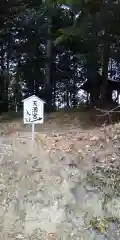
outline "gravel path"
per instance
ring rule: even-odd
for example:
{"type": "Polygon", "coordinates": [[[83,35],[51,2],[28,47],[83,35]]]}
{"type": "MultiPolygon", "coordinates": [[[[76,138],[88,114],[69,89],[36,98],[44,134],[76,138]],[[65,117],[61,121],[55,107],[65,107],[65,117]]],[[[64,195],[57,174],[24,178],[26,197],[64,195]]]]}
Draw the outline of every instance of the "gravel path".
{"type": "MultiPolygon", "coordinates": [[[[17,132],[1,137],[0,142],[0,223],[0,240],[14,240],[16,239],[35,240],[89,240],[120,239],[120,235],[116,228],[118,224],[109,226],[101,220],[107,216],[111,217],[109,211],[106,213],[103,207],[105,190],[101,192],[98,187],[92,186],[88,183],[88,173],[92,172],[93,164],[89,161],[93,153],[89,147],[89,145],[83,152],[86,160],[80,162],[81,156],[80,150],[76,158],[77,160],[73,162],[73,156],[58,149],[51,152],[46,149],[42,141],[37,138],[34,150],[31,146],[31,133],[22,132],[17,132]],[[108,230],[104,231],[106,226],[108,230]],[[93,223],[94,218],[96,218],[95,222],[93,223]]],[[[116,198],[117,203],[115,204],[118,206],[120,202],[118,198],[116,198]]]]}

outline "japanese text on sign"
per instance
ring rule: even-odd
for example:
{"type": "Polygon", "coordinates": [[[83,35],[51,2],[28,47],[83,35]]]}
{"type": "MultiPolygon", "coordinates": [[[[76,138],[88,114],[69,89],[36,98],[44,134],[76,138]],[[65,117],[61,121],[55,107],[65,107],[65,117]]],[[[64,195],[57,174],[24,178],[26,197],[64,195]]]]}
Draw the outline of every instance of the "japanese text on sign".
{"type": "Polygon", "coordinates": [[[37,101],[33,101],[32,115],[34,120],[36,120],[37,119],[38,111],[37,101]]]}

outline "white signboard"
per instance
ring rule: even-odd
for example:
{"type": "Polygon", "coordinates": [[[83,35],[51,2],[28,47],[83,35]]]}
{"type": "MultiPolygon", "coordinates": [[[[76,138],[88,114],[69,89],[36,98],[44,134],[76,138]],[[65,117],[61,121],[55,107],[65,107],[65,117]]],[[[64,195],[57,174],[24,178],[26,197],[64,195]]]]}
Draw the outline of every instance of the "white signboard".
{"type": "Polygon", "coordinates": [[[42,124],[44,121],[44,104],[45,102],[41,99],[34,95],[31,95],[33,96],[27,98],[24,100],[23,101],[24,106],[23,110],[24,112],[23,111],[24,124],[42,124]]]}

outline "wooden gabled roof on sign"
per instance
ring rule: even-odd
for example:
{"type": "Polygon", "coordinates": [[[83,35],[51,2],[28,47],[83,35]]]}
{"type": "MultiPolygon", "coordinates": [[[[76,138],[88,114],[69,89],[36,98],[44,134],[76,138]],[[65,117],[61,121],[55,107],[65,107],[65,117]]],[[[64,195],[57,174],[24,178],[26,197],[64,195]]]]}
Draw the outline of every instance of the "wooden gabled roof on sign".
{"type": "Polygon", "coordinates": [[[21,101],[24,102],[34,97],[38,100],[44,103],[46,102],[44,101],[40,98],[35,95],[32,95],[28,97],[21,101]]]}

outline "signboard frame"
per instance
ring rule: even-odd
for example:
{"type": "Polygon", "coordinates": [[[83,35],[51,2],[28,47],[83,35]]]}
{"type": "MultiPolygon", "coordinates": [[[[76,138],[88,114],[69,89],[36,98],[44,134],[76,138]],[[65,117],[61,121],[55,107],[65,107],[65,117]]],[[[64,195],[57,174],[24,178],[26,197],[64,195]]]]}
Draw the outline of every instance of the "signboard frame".
{"type": "Polygon", "coordinates": [[[32,146],[34,145],[35,135],[35,124],[43,124],[44,122],[44,106],[45,102],[41,99],[36,96],[37,95],[33,95],[27,98],[22,101],[23,103],[23,118],[24,124],[31,124],[32,126],[32,146]]]}

